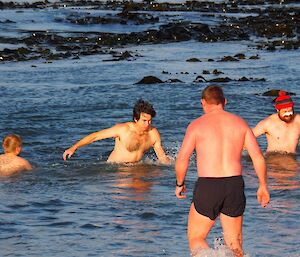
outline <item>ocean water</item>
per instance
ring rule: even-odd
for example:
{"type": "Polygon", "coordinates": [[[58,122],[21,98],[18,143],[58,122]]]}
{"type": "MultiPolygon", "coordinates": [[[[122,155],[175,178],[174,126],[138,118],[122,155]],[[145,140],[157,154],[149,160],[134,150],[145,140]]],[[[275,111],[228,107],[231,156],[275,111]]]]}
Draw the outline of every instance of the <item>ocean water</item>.
{"type": "MultiPolygon", "coordinates": [[[[195,160],[192,156],[187,179],[187,200],[179,200],[174,196],[175,184],[174,165],[166,166],[157,164],[155,154],[150,150],[139,165],[112,165],[105,162],[114,144],[112,139],[100,141],[81,149],[67,162],[62,161],[63,151],[85,135],[132,119],[132,107],[137,99],[143,98],[152,102],[157,112],[153,125],[159,129],[167,153],[172,159],[176,158],[187,124],[202,113],[199,100],[201,91],[209,84],[192,82],[204,71],[217,69],[225,73],[221,77],[229,77],[236,80],[242,77],[265,78],[265,82],[241,82],[233,81],[221,84],[228,99],[227,110],[242,116],[252,126],[274,112],[272,98],[260,96],[263,92],[275,88],[294,92],[295,110],[299,113],[300,99],[300,50],[271,52],[257,50],[251,42],[202,43],[191,41],[178,43],[134,46],[112,50],[121,51],[127,50],[138,53],[136,59],[129,61],[104,62],[108,55],[85,56],[78,60],[67,60],[48,62],[44,60],[0,63],[0,104],[0,139],[9,133],[19,133],[24,139],[23,157],[29,160],[35,167],[33,171],[0,178],[0,256],[132,256],[136,257],[161,256],[189,256],[188,243],[186,233],[187,219],[196,173],[195,160]],[[154,75],[165,81],[169,79],[180,79],[182,83],[169,83],[150,85],[134,84],[147,75],[154,75]],[[245,53],[246,59],[239,62],[218,62],[223,56],[245,53]],[[193,56],[203,61],[196,63],[185,62],[193,56]],[[259,60],[249,60],[252,55],[259,55],[259,60]],[[210,57],[216,62],[207,62],[210,57]]],[[[300,210],[299,153],[294,159],[287,156],[278,156],[268,161],[271,204],[265,209],[260,208],[256,199],[257,180],[251,162],[245,153],[242,160],[246,187],[247,205],[244,217],[243,237],[245,254],[252,257],[268,256],[299,256],[300,234],[299,216],[300,210]]],[[[222,248],[222,230],[218,220],[208,239],[211,246],[216,248],[206,256],[226,256],[226,250],[222,248]]],[[[17,28],[3,28],[2,33],[17,33],[17,28]]],[[[262,149],[266,150],[266,139],[262,137],[258,140],[262,149]]],[[[47,19],[41,26],[53,26],[47,19]]],[[[215,75],[203,75],[207,78],[215,78],[215,75]]],[[[17,23],[11,26],[25,26],[17,23]]]]}

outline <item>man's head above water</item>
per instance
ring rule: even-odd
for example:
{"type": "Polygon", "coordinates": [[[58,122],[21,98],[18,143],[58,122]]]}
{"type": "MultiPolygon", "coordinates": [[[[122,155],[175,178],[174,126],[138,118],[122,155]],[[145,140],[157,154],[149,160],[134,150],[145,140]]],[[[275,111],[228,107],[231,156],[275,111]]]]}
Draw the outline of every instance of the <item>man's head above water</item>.
{"type": "Polygon", "coordinates": [[[284,91],[280,90],[279,92],[279,96],[275,99],[275,107],[278,113],[279,118],[283,121],[288,123],[292,121],[294,118],[294,111],[293,106],[294,108],[294,103],[289,95],[284,91]]]}
{"type": "Polygon", "coordinates": [[[156,115],[156,112],[153,107],[150,103],[142,99],[139,99],[135,104],[133,110],[133,119],[134,121],[138,121],[140,119],[141,113],[149,114],[153,119],[156,115]]]}

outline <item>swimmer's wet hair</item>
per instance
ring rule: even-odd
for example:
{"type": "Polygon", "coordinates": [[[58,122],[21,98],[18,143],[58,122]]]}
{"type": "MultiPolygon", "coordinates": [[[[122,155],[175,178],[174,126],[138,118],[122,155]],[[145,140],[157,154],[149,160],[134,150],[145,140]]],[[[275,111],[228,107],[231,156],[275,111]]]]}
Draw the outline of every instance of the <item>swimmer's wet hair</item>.
{"type": "Polygon", "coordinates": [[[133,110],[133,120],[139,120],[140,118],[140,114],[143,113],[149,114],[153,119],[156,115],[156,112],[153,107],[150,103],[142,99],[139,99],[135,104],[133,110]]]}
{"type": "Polygon", "coordinates": [[[5,153],[10,153],[15,151],[17,147],[21,147],[22,145],[22,139],[19,135],[13,134],[9,134],[11,135],[7,135],[3,140],[2,145],[5,153]]]}
{"type": "Polygon", "coordinates": [[[220,104],[225,105],[225,99],[223,91],[221,87],[213,85],[212,85],[205,88],[202,93],[202,99],[204,99],[207,103],[212,104],[216,104],[216,105],[220,104]]]}

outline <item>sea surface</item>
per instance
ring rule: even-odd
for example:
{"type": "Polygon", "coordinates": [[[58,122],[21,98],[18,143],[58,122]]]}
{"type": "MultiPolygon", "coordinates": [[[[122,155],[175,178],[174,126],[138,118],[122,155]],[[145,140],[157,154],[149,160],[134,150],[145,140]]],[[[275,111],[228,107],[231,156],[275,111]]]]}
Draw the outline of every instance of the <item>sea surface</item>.
{"type": "MultiPolygon", "coordinates": [[[[77,151],[71,159],[65,162],[62,158],[64,150],[89,133],[109,127],[117,123],[132,120],[132,108],[136,100],[142,98],[151,102],[158,113],[152,124],[160,130],[164,147],[171,159],[175,160],[188,123],[202,114],[200,103],[200,92],[210,83],[194,82],[197,76],[204,70],[212,71],[217,69],[223,72],[222,76],[237,80],[243,77],[259,79],[263,78],[267,81],[231,81],[227,83],[220,83],[228,100],[226,110],[242,116],[253,127],[261,120],[274,112],[272,97],[266,97],[261,94],[270,89],[282,89],[294,93],[295,111],[300,112],[300,50],[271,52],[256,49],[250,41],[210,43],[188,42],[134,46],[112,49],[121,52],[126,50],[137,53],[136,58],[130,61],[105,61],[108,55],[97,55],[82,57],[77,60],[10,62],[0,63],[0,139],[10,133],[20,134],[24,141],[22,156],[30,161],[35,167],[33,171],[20,173],[10,177],[0,177],[0,256],[72,256],[76,257],[91,256],[128,256],[137,257],[168,256],[189,257],[187,235],[187,220],[196,174],[195,157],[192,156],[186,182],[187,188],[187,200],[178,200],[174,195],[175,185],[174,162],[171,166],[158,165],[154,151],[149,151],[139,165],[121,165],[107,164],[106,160],[114,144],[112,139],[96,142],[77,151]],[[135,84],[145,76],[154,75],[163,80],[178,79],[183,82],[147,85],[135,84]],[[216,60],[239,53],[245,54],[246,59],[236,62],[208,62],[210,58],[216,60]],[[200,58],[201,62],[192,63],[185,60],[193,57],[200,58]],[[253,60],[248,58],[256,55],[260,58],[253,60]]],[[[295,157],[280,155],[268,160],[269,182],[271,197],[270,205],[264,209],[257,204],[256,195],[258,181],[247,153],[243,153],[242,161],[246,188],[247,205],[244,217],[243,236],[245,254],[252,257],[266,257],[299,256],[300,234],[299,216],[300,210],[299,153],[295,157]]],[[[7,18],[18,21],[14,25],[0,24],[1,35],[18,34],[18,29],[31,29],[28,17],[40,19],[38,23],[31,24],[35,29],[78,30],[78,24],[61,28],[48,17],[60,16],[64,10],[29,10],[24,12],[0,11],[3,20],[7,18]]],[[[226,256],[226,251],[222,249],[222,230],[218,220],[208,239],[209,244],[216,249],[206,256],[226,256]]],[[[265,136],[258,139],[263,152],[266,148],[265,136]]],[[[131,30],[122,26],[111,28],[117,31],[131,30]]],[[[205,78],[216,78],[211,74],[205,78]]],[[[0,45],[1,49],[8,46],[0,45]]]]}

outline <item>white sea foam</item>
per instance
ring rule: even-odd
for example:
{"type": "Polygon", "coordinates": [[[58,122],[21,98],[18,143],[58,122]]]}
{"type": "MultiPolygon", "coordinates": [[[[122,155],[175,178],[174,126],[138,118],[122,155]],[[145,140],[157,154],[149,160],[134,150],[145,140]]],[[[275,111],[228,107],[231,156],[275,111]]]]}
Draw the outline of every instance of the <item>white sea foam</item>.
{"type": "MultiPolygon", "coordinates": [[[[234,255],[232,251],[226,246],[222,243],[222,238],[216,238],[214,241],[214,248],[204,249],[198,249],[191,253],[191,256],[196,257],[234,257],[234,255]]],[[[248,254],[244,254],[244,257],[250,257],[250,255],[248,254]]]]}

